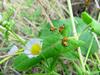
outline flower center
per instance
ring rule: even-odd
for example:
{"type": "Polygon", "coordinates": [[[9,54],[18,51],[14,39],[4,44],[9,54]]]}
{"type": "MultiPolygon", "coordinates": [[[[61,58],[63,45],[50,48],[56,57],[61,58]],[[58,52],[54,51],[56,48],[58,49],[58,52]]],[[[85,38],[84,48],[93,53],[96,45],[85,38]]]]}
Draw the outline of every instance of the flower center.
{"type": "Polygon", "coordinates": [[[38,55],[39,54],[41,50],[41,46],[38,44],[33,44],[31,48],[31,53],[34,55],[38,55]]]}

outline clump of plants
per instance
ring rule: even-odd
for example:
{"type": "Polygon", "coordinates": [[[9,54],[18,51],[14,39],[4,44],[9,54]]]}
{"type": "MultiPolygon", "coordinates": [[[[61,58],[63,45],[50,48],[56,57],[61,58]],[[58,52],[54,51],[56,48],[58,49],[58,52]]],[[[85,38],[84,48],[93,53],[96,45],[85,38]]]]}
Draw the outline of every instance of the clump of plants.
{"type": "MultiPolygon", "coordinates": [[[[74,73],[77,75],[95,75],[93,74],[99,75],[100,71],[100,66],[99,68],[100,60],[98,55],[99,49],[98,43],[97,36],[94,35],[100,35],[100,23],[98,22],[93,18],[86,12],[82,12],[81,17],[74,17],[72,16],[74,15],[70,14],[71,17],[66,19],[53,20],[52,19],[50,24],[50,22],[46,23],[43,25],[38,33],[38,37],[34,37],[29,40],[26,40],[19,36],[14,30],[15,21],[11,17],[13,13],[14,9],[12,8],[10,8],[11,11],[6,13],[1,14],[2,16],[1,20],[0,21],[0,31],[5,34],[4,36],[6,39],[6,41],[9,40],[9,35],[11,35],[16,41],[22,45],[21,47],[17,47],[17,45],[16,44],[11,47],[6,56],[3,56],[0,60],[0,64],[2,64],[6,62],[7,60],[11,60],[12,67],[19,72],[23,72],[24,71],[29,74],[25,74],[27,75],[61,75],[62,71],[64,75],[69,75],[70,72],[74,73]],[[38,69],[38,73],[34,74],[32,74],[32,69],[39,67],[38,69]],[[9,16],[8,14],[9,12],[9,16]]],[[[71,10],[71,9],[69,9],[70,13],[72,13],[71,10]]],[[[70,8],[70,1],[68,4],[70,8]]]]}

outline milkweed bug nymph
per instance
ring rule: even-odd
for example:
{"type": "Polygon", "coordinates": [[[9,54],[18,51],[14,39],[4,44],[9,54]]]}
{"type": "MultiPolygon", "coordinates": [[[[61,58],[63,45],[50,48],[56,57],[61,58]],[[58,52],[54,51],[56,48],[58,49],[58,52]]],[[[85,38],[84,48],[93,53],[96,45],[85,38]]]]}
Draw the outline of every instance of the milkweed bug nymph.
{"type": "Polygon", "coordinates": [[[68,43],[64,41],[62,41],[62,45],[64,46],[68,46],[68,43]]]}
{"type": "Polygon", "coordinates": [[[55,27],[51,27],[50,30],[51,31],[55,31],[57,29],[55,27]]]}
{"type": "Polygon", "coordinates": [[[65,37],[61,40],[63,41],[67,41],[68,39],[69,38],[65,37]]]}
{"type": "Polygon", "coordinates": [[[69,38],[65,37],[62,39],[62,45],[64,46],[68,46],[68,41],[67,43],[68,39],[69,38]]]}
{"type": "Polygon", "coordinates": [[[59,27],[59,32],[62,32],[64,29],[64,25],[63,25],[59,27]]]}

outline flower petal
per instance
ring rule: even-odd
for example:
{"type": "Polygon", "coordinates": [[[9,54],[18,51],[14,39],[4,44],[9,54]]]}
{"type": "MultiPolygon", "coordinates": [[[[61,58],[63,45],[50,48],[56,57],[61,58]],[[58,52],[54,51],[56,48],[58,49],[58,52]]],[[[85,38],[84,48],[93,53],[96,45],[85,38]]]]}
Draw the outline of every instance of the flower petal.
{"type": "Polygon", "coordinates": [[[35,38],[30,40],[29,39],[29,43],[28,41],[25,47],[24,53],[30,58],[35,57],[39,56],[37,55],[33,55],[31,52],[32,45],[37,44],[39,44],[42,48],[42,41],[44,40],[35,38]]]}
{"type": "Polygon", "coordinates": [[[25,49],[31,50],[29,49],[33,46],[32,45],[36,43],[41,45],[42,47],[42,39],[41,39],[33,38],[35,39],[31,39],[26,45],[25,49]]]}
{"type": "Polygon", "coordinates": [[[29,58],[37,57],[39,55],[34,55],[31,54],[27,55],[29,58]]]}
{"type": "Polygon", "coordinates": [[[16,45],[12,46],[12,47],[8,53],[8,55],[11,55],[15,54],[18,50],[17,46],[16,45]]]}
{"type": "Polygon", "coordinates": [[[24,53],[26,54],[30,54],[32,53],[28,50],[24,50],[24,53]]]}
{"type": "Polygon", "coordinates": [[[2,15],[0,13],[0,20],[2,20],[2,15]]]}

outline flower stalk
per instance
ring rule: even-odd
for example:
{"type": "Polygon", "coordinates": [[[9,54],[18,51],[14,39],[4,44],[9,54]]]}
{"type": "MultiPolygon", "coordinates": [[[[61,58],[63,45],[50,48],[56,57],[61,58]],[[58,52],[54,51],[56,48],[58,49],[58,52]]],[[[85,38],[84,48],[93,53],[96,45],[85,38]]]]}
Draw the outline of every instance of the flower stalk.
{"type": "MultiPolygon", "coordinates": [[[[76,38],[77,41],[79,39],[76,29],[74,21],[73,13],[71,4],[71,0],[67,0],[69,10],[70,14],[70,16],[72,24],[73,34],[76,38]]],[[[85,67],[83,62],[83,58],[80,47],[78,48],[78,52],[81,64],[84,72],[85,70],[86,72],[85,67]]]]}

